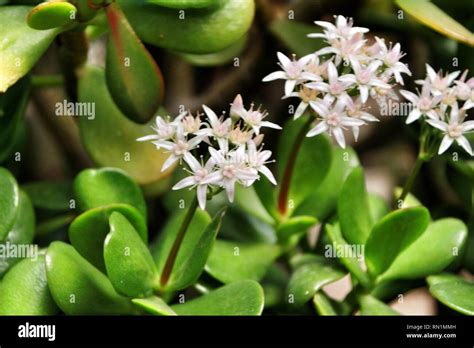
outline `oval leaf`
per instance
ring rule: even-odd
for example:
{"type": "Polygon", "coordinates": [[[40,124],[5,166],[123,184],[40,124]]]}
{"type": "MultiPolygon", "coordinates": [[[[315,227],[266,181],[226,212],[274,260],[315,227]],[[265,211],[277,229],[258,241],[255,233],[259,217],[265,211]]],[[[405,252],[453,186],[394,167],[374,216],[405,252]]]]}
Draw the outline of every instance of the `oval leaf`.
{"type": "Polygon", "coordinates": [[[70,204],[72,199],[74,198],[72,182],[68,181],[60,182],[52,181],[50,182],[44,181],[42,182],[33,182],[22,185],[22,189],[28,194],[35,208],[54,211],[66,211],[71,210],[70,204]]]}
{"type": "Polygon", "coordinates": [[[114,204],[129,204],[138,210],[146,220],[146,204],[141,190],[138,186],[126,173],[121,170],[113,168],[102,168],[100,169],[88,169],[81,172],[74,180],[74,192],[77,199],[78,208],[83,211],[103,206],[114,204]]]}
{"type": "Polygon", "coordinates": [[[148,313],[159,316],[172,316],[177,314],[160,298],[155,296],[145,298],[141,298],[133,299],[132,302],[138,307],[148,313]]]}
{"type": "Polygon", "coordinates": [[[221,51],[239,40],[249,29],[253,20],[255,9],[254,0],[218,0],[218,6],[207,9],[189,9],[184,14],[178,9],[164,9],[142,0],[135,1],[119,0],[119,3],[135,31],[142,40],[150,44],[182,52],[203,54],[221,51]]]}
{"type": "Polygon", "coordinates": [[[0,283],[0,315],[54,315],[60,311],[52,299],[48,286],[46,276],[45,256],[42,254],[35,259],[24,259],[12,268],[0,283]]]}
{"type": "Polygon", "coordinates": [[[217,316],[258,315],[262,314],[264,303],[264,296],[262,287],[257,282],[250,280],[245,280],[226,285],[203,296],[171,307],[178,315],[204,315],[217,316]]]}
{"type": "Polygon", "coordinates": [[[49,247],[46,254],[46,264],[48,284],[52,295],[56,303],[61,309],[65,313],[69,315],[123,315],[137,313],[130,300],[118,294],[106,276],[94,267],[77,253],[72,246],[66,244],[61,242],[53,242],[49,247]]]}
{"type": "Polygon", "coordinates": [[[429,285],[430,285],[429,290],[432,295],[442,303],[451,308],[461,313],[468,315],[474,315],[474,284],[454,275],[450,275],[440,274],[442,275],[431,276],[427,278],[429,285]]]}
{"type": "Polygon", "coordinates": [[[71,243],[82,256],[100,270],[105,271],[105,266],[103,254],[104,241],[110,229],[109,224],[109,217],[114,212],[118,212],[127,218],[139,235],[144,243],[147,243],[147,226],[140,213],[132,206],[124,204],[113,204],[115,205],[105,206],[89,210],[76,218],[69,227],[69,238],[71,243]]]}
{"type": "Polygon", "coordinates": [[[129,297],[144,297],[150,294],[158,280],[158,276],[150,252],[131,223],[121,214],[117,212],[113,212],[109,217],[110,231],[105,240],[104,247],[104,256],[105,264],[108,276],[117,292],[129,297]]]}
{"type": "Polygon", "coordinates": [[[0,167],[0,222],[1,220],[0,229],[0,242],[4,240],[15,222],[18,213],[19,201],[20,197],[18,186],[16,180],[13,176],[7,169],[0,167]]]}
{"type": "Polygon", "coordinates": [[[322,287],[339,279],[345,276],[346,273],[337,266],[337,264],[321,257],[315,257],[310,260],[312,261],[304,262],[303,264],[296,268],[290,279],[287,289],[287,295],[290,296],[292,295],[296,306],[302,306],[312,298],[322,287]]]}
{"type": "Polygon", "coordinates": [[[358,299],[360,306],[360,314],[364,316],[388,316],[399,315],[401,314],[391,308],[381,301],[370,295],[361,295],[358,299]]]}
{"type": "Polygon", "coordinates": [[[77,10],[75,6],[67,2],[44,2],[33,8],[29,13],[27,19],[27,23],[31,28],[39,30],[45,30],[65,26],[75,21],[77,10]]]}
{"type": "Polygon", "coordinates": [[[425,277],[431,274],[435,274],[440,272],[454,262],[457,258],[462,256],[462,251],[467,238],[467,228],[463,222],[457,219],[447,218],[432,223],[420,237],[403,251],[399,254],[390,266],[377,280],[382,281],[397,279],[412,279],[425,277]]]}
{"type": "Polygon", "coordinates": [[[423,207],[414,207],[394,211],[383,218],[374,226],[366,244],[365,261],[370,274],[377,275],[383,273],[390,265],[398,255],[416,240],[425,231],[428,226],[430,219],[429,211],[423,207]]]}
{"type": "Polygon", "coordinates": [[[430,1],[428,0],[396,0],[397,5],[422,23],[444,35],[456,40],[466,43],[471,46],[474,46],[474,34],[451,17],[430,1]]]}
{"type": "Polygon", "coordinates": [[[278,227],[276,232],[278,237],[280,241],[286,241],[290,238],[296,235],[301,235],[307,233],[308,229],[315,225],[318,221],[317,219],[311,216],[297,216],[289,219],[281,223],[278,227]]]}
{"type": "Polygon", "coordinates": [[[142,125],[130,121],[118,108],[113,101],[107,89],[103,70],[89,66],[84,69],[79,84],[79,102],[91,103],[95,105],[96,116],[94,120],[89,120],[84,117],[79,118],[79,127],[83,143],[91,158],[99,165],[119,168],[125,171],[140,185],[149,185],[167,177],[172,171],[161,172],[162,165],[168,156],[163,151],[159,150],[151,143],[137,142],[138,138],[151,134],[150,124],[142,125]],[[129,160],[124,160],[124,156],[128,156],[129,160]]]}
{"type": "Polygon", "coordinates": [[[40,31],[30,28],[27,24],[25,19],[32,7],[24,6],[2,6],[0,9],[0,22],[2,25],[0,28],[0,36],[2,40],[0,47],[0,86],[0,93],[4,92],[29,71],[46,50],[60,31],[59,29],[40,31]]]}
{"type": "Polygon", "coordinates": [[[364,244],[370,233],[372,226],[372,218],[370,210],[368,194],[365,185],[364,173],[362,167],[358,167],[353,170],[344,183],[341,190],[338,202],[338,214],[340,226],[343,236],[349,243],[356,244],[364,244]]]}
{"type": "Polygon", "coordinates": [[[124,114],[136,122],[143,123],[149,121],[162,102],[164,84],[161,72],[157,64],[138,38],[121,10],[116,3],[111,3],[106,9],[110,30],[110,35],[107,46],[106,64],[105,73],[108,88],[112,97],[124,114]]]}
{"type": "MultiPolygon", "coordinates": [[[[35,231],[35,216],[33,207],[28,197],[24,192],[20,190],[18,211],[16,221],[8,233],[5,239],[5,248],[8,242],[10,245],[19,244],[23,246],[30,244],[33,240],[35,231]]],[[[5,253],[1,253],[0,260],[0,279],[9,268],[21,259],[17,257],[6,257],[5,253]]]]}
{"type": "Polygon", "coordinates": [[[246,279],[259,280],[265,275],[274,261],[280,254],[281,250],[279,246],[270,244],[258,243],[244,243],[229,241],[217,240],[211,252],[205,268],[206,272],[223,283],[230,283],[246,279]]]}

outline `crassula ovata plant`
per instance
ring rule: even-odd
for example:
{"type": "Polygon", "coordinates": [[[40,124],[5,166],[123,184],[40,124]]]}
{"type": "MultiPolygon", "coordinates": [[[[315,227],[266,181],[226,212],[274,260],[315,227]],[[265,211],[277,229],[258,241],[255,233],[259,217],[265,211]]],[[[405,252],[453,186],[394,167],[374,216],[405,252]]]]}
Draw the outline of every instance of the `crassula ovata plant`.
{"type": "MultiPolygon", "coordinates": [[[[437,59],[436,40],[451,40],[420,28],[407,14],[417,15],[409,1],[397,0],[407,17],[398,18],[395,12],[385,13],[394,23],[375,22],[372,16],[345,16],[298,9],[303,21],[292,19],[290,2],[211,0],[113,0],[29,1],[27,5],[11,0],[0,2],[0,234],[0,315],[356,315],[401,315],[409,311],[401,305],[412,290],[421,289],[434,310],[422,314],[450,313],[474,314],[474,242],[473,180],[474,80],[467,66],[451,66],[437,59]],[[401,28],[406,25],[426,41],[425,53],[433,51],[429,65],[401,28]],[[399,114],[392,114],[394,106],[407,108],[399,114]],[[276,58],[280,69],[272,72],[276,58]]],[[[470,49],[462,53],[472,58],[472,37],[457,27],[447,33],[470,49]]],[[[440,32],[444,31],[425,18],[421,21],[440,32]]],[[[435,6],[427,0],[421,6],[435,6]]]]}

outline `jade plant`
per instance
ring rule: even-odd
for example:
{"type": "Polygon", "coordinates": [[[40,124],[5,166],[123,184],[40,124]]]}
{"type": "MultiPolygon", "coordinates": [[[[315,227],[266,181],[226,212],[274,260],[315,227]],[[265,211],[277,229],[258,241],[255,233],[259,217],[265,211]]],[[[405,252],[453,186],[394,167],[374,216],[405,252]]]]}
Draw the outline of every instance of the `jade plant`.
{"type": "Polygon", "coordinates": [[[362,6],[356,20],[346,16],[319,13],[305,0],[299,13],[307,13],[306,22],[294,20],[295,10],[283,2],[243,0],[114,0],[26,1],[0,1],[0,230],[0,315],[321,315],[402,315],[397,307],[412,290],[422,288],[439,313],[474,315],[474,261],[473,125],[474,87],[472,72],[453,66],[446,72],[446,64],[425,61],[416,63],[402,33],[405,27],[436,43],[455,40],[472,58],[473,34],[430,1],[398,0],[387,9],[362,6]],[[372,159],[371,154],[398,136],[414,167],[388,184],[388,195],[374,194],[373,162],[391,169],[403,153],[386,152],[372,159]],[[408,107],[399,117],[387,121],[385,112],[395,105],[408,107]],[[375,23],[370,11],[376,11],[387,20],[375,23]],[[419,25],[416,20],[450,37],[445,38],[419,25]],[[282,69],[271,73],[276,62],[282,69]],[[448,29],[435,24],[443,20],[448,29]]]}

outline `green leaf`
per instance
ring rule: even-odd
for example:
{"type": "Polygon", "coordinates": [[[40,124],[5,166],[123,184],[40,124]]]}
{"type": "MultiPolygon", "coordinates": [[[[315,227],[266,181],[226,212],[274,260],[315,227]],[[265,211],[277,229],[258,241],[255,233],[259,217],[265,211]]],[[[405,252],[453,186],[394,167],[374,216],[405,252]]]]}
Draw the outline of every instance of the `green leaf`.
{"type": "Polygon", "coordinates": [[[245,35],[230,46],[220,51],[212,53],[203,54],[182,53],[178,55],[191,64],[195,66],[204,67],[210,67],[228,64],[234,61],[235,58],[240,56],[246,47],[247,39],[247,35],[245,35]]]}
{"type": "Polygon", "coordinates": [[[27,23],[31,28],[39,30],[45,30],[65,26],[74,22],[76,17],[77,9],[73,4],[66,2],[43,2],[32,9],[27,16],[27,23]]]}
{"type": "Polygon", "coordinates": [[[313,299],[313,303],[318,314],[322,316],[334,316],[338,315],[338,314],[332,304],[330,299],[322,292],[318,292],[314,295],[313,299]]]}
{"type": "Polygon", "coordinates": [[[308,261],[297,267],[291,277],[286,291],[288,296],[293,296],[294,304],[299,307],[303,305],[311,299],[322,287],[343,277],[346,273],[338,267],[336,263],[328,260],[322,257],[315,257],[308,261]]]}
{"type": "Polygon", "coordinates": [[[344,239],[342,235],[340,230],[339,225],[334,225],[326,224],[325,230],[328,237],[331,242],[331,245],[329,245],[334,251],[341,250],[348,250],[348,253],[344,253],[339,257],[340,261],[352,275],[356,277],[361,283],[364,287],[368,288],[371,286],[371,282],[368,276],[362,269],[360,265],[360,261],[361,255],[357,255],[353,253],[354,249],[344,239]]]}
{"type": "MultiPolygon", "coordinates": [[[[206,258],[208,252],[217,231],[219,217],[212,222],[207,212],[197,209],[187,230],[175,260],[171,274],[166,286],[168,290],[174,289],[188,283],[191,279],[195,279],[202,270],[202,258],[206,258]],[[191,265],[189,264],[193,259],[198,263],[190,268],[192,269],[185,269],[191,265]]],[[[166,263],[186,214],[186,210],[173,215],[161,232],[156,244],[152,248],[152,254],[159,274],[162,274],[166,263]]]]}
{"type": "MultiPolygon", "coordinates": [[[[235,197],[235,201],[238,206],[245,212],[254,216],[267,223],[271,225],[275,223],[274,219],[268,212],[261,201],[253,186],[245,187],[238,185],[236,188],[235,197]]],[[[262,179],[258,181],[263,181],[262,179]]]]}
{"type": "Polygon", "coordinates": [[[0,46],[0,93],[4,92],[30,70],[52,42],[60,30],[56,29],[42,31],[38,31],[29,27],[25,20],[31,8],[27,6],[4,6],[0,8],[0,23],[2,23],[0,30],[0,37],[2,37],[2,42],[0,46]]]}
{"type": "Polygon", "coordinates": [[[153,58],[143,45],[128,22],[123,12],[116,3],[111,3],[106,9],[110,30],[110,34],[107,45],[107,49],[105,70],[107,85],[111,95],[117,105],[123,113],[135,122],[144,123],[150,120],[162,102],[164,85],[163,78],[160,70],[153,58]]]}
{"type": "Polygon", "coordinates": [[[45,258],[44,254],[39,254],[36,259],[24,259],[12,268],[6,275],[0,283],[0,315],[54,315],[60,311],[52,299],[47,283],[46,274],[45,258]]]}
{"type": "Polygon", "coordinates": [[[282,43],[286,45],[290,52],[295,54],[300,57],[313,53],[321,48],[325,45],[324,41],[321,39],[308,38],[307,34],[321,32],[321,29],[315,25],[310,25],[292,20],[285,20],[276,20],[270,24],[270,30],[282,43]]]}
{"type": "MultiPolygon", "coordinates": [[[[422,206],[421,202],[412,194],[408,193],[404,201],[402,202],[397,202],[403,204],[398,208],[408,208],[413,207],[422,206]]],[[[394,191],[394,200],[398,200],[403,190],[401,187],[397,187],[394,191]]]]}
{"type": "Polygon", "coordinates": [[[136,310],[130,300],[118,294],[114,289],[107,277],[83,258],[77,252],[73,247],[61,242],[53,242],[49,247],[46,254],[46,264],[48,284],[53,298],[62,311],[68,315],[120,315],[135,314],[136,310]]]}
{"type": "MultiPolygon", "coordinates": [[[[14,224],[8,233],[5,239],[5,244],[0,243],[0,247],[8,248],[8,244],[12,245],[16,244],[25,245],[32,243],[34,237],[35,227],[35,216],[33,208],[29,198],[24,192],[20,190],[19,195],[19,202],[17,216],[14,224]]],[[[9,268],[20,260],[18,257],[6,257],[5,253],[1,253],[0,260],[0,279],[9,268]]]]}
{"type": "Polygon", "coordinates": [[[150,294],[158,280],[157,272],[151,255],[143,241],[131,223],[121,214],[117,212],[113,212],[109,217],[110,231],[105,240],[104,245],[104,257],[107,273],[109,278],[117,292],[129,297],[144,297],[150,294]]]}
{"type": "Polygon", "coordinates": [[[54,181],[54,182],[43,181],[41,182],[33,182],[22,185],[22,189],[28,194],[35,208],[54,211],[60,211],[62,212],[71,210],[70,204],[72,199],[74,198],[72,182],[68,181],[58,182],[54,181]]]}
{"type": "Polygon", "coordinates": [[[141,214],[132,206],[124,204],[114,204],[112,205],[91,209],[77,217],[72,223],[69,228],[69,238],[71,243],[82,256],[100,270],[105,271],[105,265],[103,257],[103,253],[104,241],[110,229],[109,224],[109,217],[114,212],[118,212],[125,216],[138,233],[144,243],[147,243],[147,226],[141,214]]]}
{"type": "Polygon", "coordinates": [[[377,222],[391,210],[389,208],[383,197],[379,196],[376,194],[371,194],[369,193],[368,199],[370,214],[373,222],[375,223],[377,222]]]}
{"type": "Polygon", "coordinates": [[[445,218],[437,221],[429,225],[425,232],[415,241],[399,254],[386,271],[378,277],[378,281],[383,281],[397,279],[408,279],[421,278],[433,274],[439,273],[455,261],[458,257],[462,257],[462,253],[464,245],[467,239],[467,228],[463,222],[457,219],[449,218],[445,218]]]}
{"type": "Polygon", "coordinates": [[[230,283],[246,279],[251,279],[257,281],[261,279],[267,272],[272,263],[279,255],[281,251],[280,247],[276,245],[260,243],[244,243],[229,241],[217,240],[211,252],[205,268],[206,272],[223,283],[230,283]]]}
{"type": "Polygon", "coordinates": [[[168,288],[175,290],[180,290],[186,288],[196,282],[202,273],[208,259],[213,246],[223,218],[226,210],[224,208],[215,215],[213,219],[204,231],[195,245],[192,251],[189,253],[188,258],[178,265],[175,266],[168,282],[168,288]]]}
{"type": "Polygon", "coordinates": [[[147,298],[140,298],[132,299],[132,303],[133,303],[138,307],[148,313],[159,316],[173,316],[177,314],[160,298],[155,296],[152,296],[147,298]]]}
{"type": "Polygon", "coordinates": [[[324,220],[335,210],[340,192],[344,182],[349,174],[359,163],[356,152],[351,148],[342,149],[338,147],[332,147],[332,151],[330,168],[323,181],[318,187],[312,188],[311,193],[299,206],[294,213],[294,215],[314,215],[320,220],[324,220]]]}
{"type": "Polygon", "coordinates": [[[150,126],[152,122],[144,125],[136,124],[123,115],[113,101],[107,89],[103,70],[92,66],[83,68],[79,86],[79,101],[85,103],[94,103],[96,116],[93,121],[83,117],[79,118],[79,127],[83,144],[94,162],[103,167],[109,166],[119,168],[125,171],[140,185],[150,185],[168,176],[172,170],[161,172],[162,165],[169,155],[158,149],[154,145],[148,142],[138,142],[137,139],[153,132],[150,126]]]}
{"type": "Polygon", "coordinates": [[[77,199],[78,207],[81,211],[85,211],[91,209],[107,205],[116,204],[129,204],[138,210],[146,220],[146,204],[141,190],[135,182],[123,171],[115,168],[102,168],[100,169],[88,169],[81,172],[74,180],[74,191],[77,199]]]}
{"type": "Polygon", "coordinates": [[[428,226],[430,219],[429,211],[423,207],[414,207],[394,211],[390,213],[383,218],[374,226],[366,244],[365,258],[368,270],[373,275],[377,275],[382,273],[386,270],[399,254],[417,239],[425,231],[428,226]]]}
{"type": "Polygon", "coordinates": [[[119,5],[123,8],[132,26],[142,40],[150,44],[182,52],[202,54],[221,51],[239,40],[249,29],[253,20],[255,9],[254,0],[242,0],[238,1],[228,0],[216,0],[216,6],[202,9],[189,9],[184,12],[184,17],[180,9],[169,9],[161,8],[144,0],[129,1],[125,0],[118,0],[119,5]]]}
{"type": "Polygon", "coordinates": [[[343,236],[349,243],[356,244],[364,244],[369,236],[373,224],[370,210],[368,194],[365,185],[364,173],[362,167],[358,167],[353,170],[344,183],[338,201],[338,214],[340,226],[343,236]]]}
{"type": "Polygon", "coordinates": [[[15,177],[6,169],[0,166],[0,222],[1,220],[0,229],[0,242],[4,240],[15,222],[18,213],[19,201],[19,196],[20,196],[18,187],[15,177]]]}
{"type": "Polygon", "coordinates": [[[364,316],[380,316],[401,315],[399,313],[388,306],[384,303],[374,297],[370,295],[360,295],[358,299],[360,306],[360,314],[364,316]]]}
{"type": "Polygon", "coordinates": [[[317,219],[311,216],[295,216],[279,224],[276,232],[278,237],[280,241],[288,241],[292,237],[296,235],[302,235],[306,233],[308,229],[315,225],[318,221],[317,219]]]}
{"type": "Polygon", "coordinates": [[[216,5],[220,2],[217,0],[147,0],[147,2],[153,4],[161,6],[166,7],[177,9],[200,8],[208,7],[211,6],[216,5]]]}
{"type": "Polygon", "coordinates": [[[465,280],[450,274],[443,274],[439,275],[434,275],[427,278],[430,293],[443,304],[461,313],[468,315],[474,315],[474,299],[472,295],[474,292],[474,283],[465,280]]]}
{"type": "Polygon", "coordinates": [[[250,280],[244,280],[226,285],[203,296],[171,307],[178,315],[201,315],[218,316],[259,315],[262,313],[264,304],[264,296],[262,287],[257,282],[250,280]]]}
{"type": "Polygon", "coordinates": [[[292,207],[296,208],[313,192],[314,188],[322,184],[329,170],[332,158],[331,146],[330,142],[326,136],[319,136],[308,138],[304,138],[297,154],[292,153],[293,149],[293,145],[301,136],[305,137],[306,131],[305,125],[309,119],[302,117],[295,121],[290,121],[283,129],[278,146],[278,180],[280,188],[284,188],[287,184],[284,178],[288,168],[293,167],[292,175],[290,177],[287,204],[290,213],[292,207]]]}
{"type": "Polygon", "coordinates": [[[411,15],[417,20],[427,26],[452,39],[463,42],[471,46],[474,46],[474,34],[431,2],[427,0],[396,0],[397,5],[411,15]]]}

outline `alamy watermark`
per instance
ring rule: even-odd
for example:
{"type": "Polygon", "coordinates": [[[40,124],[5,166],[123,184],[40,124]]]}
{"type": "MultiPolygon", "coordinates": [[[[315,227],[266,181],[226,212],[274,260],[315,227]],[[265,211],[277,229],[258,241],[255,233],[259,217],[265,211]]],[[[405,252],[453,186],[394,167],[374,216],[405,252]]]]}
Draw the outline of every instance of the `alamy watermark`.
{"type": "Polygon", "coordinates": [[[327,258],[356,258],[360,261],[364,261],[365,245],[361,244],[346,244],[342,245],[333,243],[334,244],[329,244],[325,245],[325,249],[324,256],[327,258]]]}
{"type": "Polygon", "coordinates": [[[64,100],[55,104],[55,114],[58,116],[84,117],[87,117],[88,120],[95,120],[95,102],[69,102],[66,100],[64,100]]]}
{"type": "Polygon", "coordinates": [[[27,258],[31,259],[32,261],[36,261],[38,257],[38,244],[19,244],[11,243],[7,241],[7,242],[0,244],[0,264],[5,262],[1,260],[16,258],[22,259],[27,258]]]}
{"type": "Polygon", "coordinates": [[[383,116],[407,116],[411,111],[413,107],[413,104],[408,102],[400,102],[395,100],[389,99],[388,100],[388,101],[380,104],[380,115],[383,116]]]}

